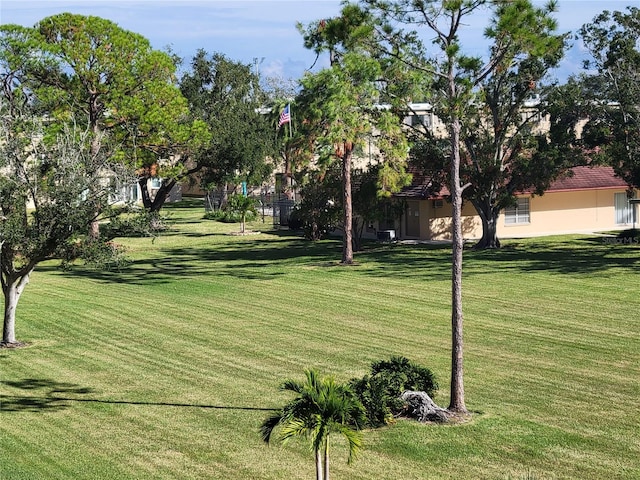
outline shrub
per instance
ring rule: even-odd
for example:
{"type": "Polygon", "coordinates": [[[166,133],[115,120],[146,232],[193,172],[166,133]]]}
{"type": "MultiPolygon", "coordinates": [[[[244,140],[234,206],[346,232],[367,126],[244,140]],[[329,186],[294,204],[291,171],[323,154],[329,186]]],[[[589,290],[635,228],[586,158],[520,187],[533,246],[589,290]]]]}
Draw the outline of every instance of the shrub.
{"type": "Polygon", "coordinates": [[[341,174],[339,169],[333,168],[323,173],[317,172],[312,173],[300,190],[302,200],[292,211],[288,226],[292,229],[302,229],[305,238],[313,241],[321,239],[336,229],[340,222],[341,206],[336,199],[341,197],[341,174]]]}
{"type": "Polygon", "coordinates": [[[204,219],[213,220],[225,223],[241,223],[243,220],[243,213],[245,216],[244,221],[251,222],[257,218],[256,202],[255,199],[241,195],[230,195],[226,205],[222,208],[218,210],[205,212],[204,219]]]}
{"type": "Polygon", "coordinates": [[[167,229],[168,219],[157,212],[142,211],[134,213],[127,213],[114,217],[107,223],[101,226],[101,234],[108,238],[123,237],[155,237],[161,232],[167,229]]]}
{"type": "Polygon", "coordinates": [[[62,247],[58,253],[62,261],[61,266],[64,270],[68,270],[72,268],[75,260],[79,259],[83,261],[85,265],[91,268],[110,271],[119,270],[129,264],[130,260],[126,255],[126,248],[123,246],[112,241],[94,240],[88,238],[84,238],[76,241],[70,242],[62,247]]]}
{"type": "Polygon", "coordinates": [[[435,376],[428,368],[417,365],[406,358],[401,356],[394,356],[389,359],[375,362],[371,364],[371,374],[365,376],[361,379],[352,379],[350,385],[366,409],[368,423],[369,427],[378,427],[392,422],[395,415],[400,414],[405,404],[399,397],[404,391],[409,390],[423,391],[433,398],[438,388],[435,376]]]}

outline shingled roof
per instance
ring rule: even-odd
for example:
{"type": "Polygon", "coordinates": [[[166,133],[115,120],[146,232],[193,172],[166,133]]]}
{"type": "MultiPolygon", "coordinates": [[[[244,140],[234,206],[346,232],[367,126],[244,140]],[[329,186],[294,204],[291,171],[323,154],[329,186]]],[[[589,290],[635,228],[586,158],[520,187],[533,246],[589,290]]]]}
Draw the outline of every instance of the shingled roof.
{"type": "Polygon", "coordinates": [[[615,175],[612,167],[600,166],[591,167],[585,166],[579,166],[571,169],[572,174],[565,176],[553,182],[548,191],[549,192],[557,192],[583,190],[605,189],[616,188],[628,188],[627,183],[623,180],[615,175]]]}
{"type": "MultiPolygon", "coordinates": [[[[553,182],[547,192],[562,192],[618,188],[629,188],[625,181],[615,175],[612,167],[600,166],[579,166],[571,169],[569,174],[562,177],[553,182]]],[[[414,176],[412,184],[395,195],[404,198],[425,199],[429,198],[434,199],[447,197],[449,193],[448,189],[445,185],[440,191],[435,191],[428,182],[430,179],[413,171],[414,176]]]]}

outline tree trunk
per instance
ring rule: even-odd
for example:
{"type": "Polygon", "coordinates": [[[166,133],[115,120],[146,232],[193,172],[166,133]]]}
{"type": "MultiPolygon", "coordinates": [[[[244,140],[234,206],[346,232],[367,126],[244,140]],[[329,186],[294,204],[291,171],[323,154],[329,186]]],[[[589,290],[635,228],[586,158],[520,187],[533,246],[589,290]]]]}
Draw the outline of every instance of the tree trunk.
{"type": "MultiPolygon", "coordinates": [[[[90,152],[93,159],[97,158],[101,149],[102,145],[101,139],[102,137],[98,123],[97,110],[98,112],[97,101],[97,97],[93,97],[90,103],[90,123],[93,134],[91,141],[90,152]]],[[[100,236],[100,230],[98,218],[100,208],[97,209],[99,210],[95,212],[95,216],[89,226],[88,235],[90,240],[97,240],[100,236]]],[[[95,192],[90,192],[90,194],[95,194],[95,192]]]]}
{"type": "Polygon", "coordinates": [[[152,201],[150,195],[148,187],[148,183],[149,179],[146,175],[138,179],[138,184],[140,188],[141,193],[141,197],[144,209],[150,211],[152,205],[152,201]]]}
{"type": "Polygon", "coordinates": [[[90,240],[95,240],[99,239],[100,235],[99,221],[98,220],[96,215],[96,218],[92,220],[89,226],[89,228],[88,235],[90,240]]]}
{"type": "Polygon", "coordinates": [[[156,193],[150,208],[150,213],[154,213],[159,212],[165,203],[171,191],[177,182],[173,179],[167,181],[163,180],[161,186],[156,193]]]}
{"type": "Polygon", "coordinates": [[[352,241],[353,249],[356,253],[362,249],[362,240],[365,224],[364,219],[359,220],[355,216],[353,223],[352,236],[352,241]]]}
{"type": "Polygon", "coordinates": [[[352,209],[351,171],[352,149],[352,145],[345,141],[342,162],[343,196],[344,219],[343,224],[344,230],[342,264],[353,264],[352,225],[352,220],[353,216],[352,209]]]}
{"type": "Polygon", "coordinates": [[[329,444],[328,435],[327,435],[324,441],[323,453],[324,473],[324,480],[330,480],[329,465],[329,444]]]}
{"type": "Polygon", "coordinates": [[[456,116],[452,119],[451,136],[452,153],[451,160],[451,172],[452,216],[453,241],[452,248],[452,356],[450,401],[449,410],[460,413],[466,413],[463,377],[463,321],[462,298],[462,271],[463,249],[462,224],[462,187],[460,183],[460,132],[461,128],[459,118],[456,116]]]}
{"type": "Polygon", "coordinates": [[[228,185],[226,182],[221,186],[220,199],[220,209],[224,209],[226,206],[228,202],[228,185]]]}
{"type": "Polygon", "coordinates": [[[316,469],[316,480],[323,480],[323,462],[322,453],[319,448],[315,451],[316,469]]]}
{"type": "Polygon", "coordinates": [[[482,222],[482,237],[478,243],[473,247],[478,250],[485,249],[497,249],[501,247],[500,241],[497,236],[497,225],[499,214],[499,210],[492,205],[488,199],[486,202],[474,202],[474,206],[482,222]]]}
{"type": "Polygon", "coordinates": [[[24,275],[6,278],[6,282],[3,282],[4,306],[4,314],[3,331],[2,344],[9,345],[17,343],[15,335],[15,317],[17,305],[20,297],[24,289],[29,281],[31,270],[24,275]]]}

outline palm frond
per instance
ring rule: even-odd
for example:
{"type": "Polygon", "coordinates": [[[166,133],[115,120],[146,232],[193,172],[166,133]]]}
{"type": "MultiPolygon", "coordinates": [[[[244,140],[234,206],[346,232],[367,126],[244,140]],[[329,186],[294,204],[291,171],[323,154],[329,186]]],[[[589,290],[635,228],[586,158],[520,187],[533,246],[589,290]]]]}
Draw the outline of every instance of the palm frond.
{"type": "Polygon", "coordinates": [[[260,427],[260,432],[262,440],[269,444],[273,432],[276,427],[280,424],[283,418],[282,411],[275,413],[264,420],[260,427]]]}

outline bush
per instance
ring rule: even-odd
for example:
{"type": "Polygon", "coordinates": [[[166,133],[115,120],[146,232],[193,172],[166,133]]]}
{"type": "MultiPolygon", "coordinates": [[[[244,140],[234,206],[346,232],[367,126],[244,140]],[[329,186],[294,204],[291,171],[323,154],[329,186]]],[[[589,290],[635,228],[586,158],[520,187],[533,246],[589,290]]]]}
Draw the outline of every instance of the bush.
{"type": "Polygon", "coordinates": [[[161,232],[167,229],[168,222],[166,217],[162,216],[159,212],[153,212],[144,211],[135,213],[125,213],[114,217],[107,223],[101,226],[101,234],[107,238],[124,237],[155,237],[161,232]]]}
{"type": "Polygon", "coordinates": [[[394,417],[402,412],[405,403],[399,398],[404,391],[409,390],[423,391],[433,398],[438,388],[435,376],[428,368],[417,365],[406,358],[401,356],[392,356],[389,361],[384,360],[371,363],[371,374],[365,376],[361,379],[351,379],[350,385],[366,409],[368,425],[372,427],[378,427],[392,422],[394,417]]]}
{"type": "Polygon", "coordinates": [[[315,198],[305,197],[301,203],[293,209],[289,221],[289,228],[293,230],[302,230],[305,238],[313,241],[320,240],[335,229],[338,222],[340,211],[331,201],[322,201],[325,203],[313,203],[315,198]]]}
{"type": "Polygon", "coordinates": [[[204,219],[213,220],[225,223],[241,223],[243,220],[243,214],[244,212],[246,222],[251,222],[257,218],[256,201],[251,197],[246,197],[242,195],[230,195],[227,204],[222,208],[218,210],[205,212],[204,219]]]}
{"type": "Polygon", "coordinates": [[[75,260],[79,259],[83,261],[85,266],[98,270],[105,270],[110,271],[119,270],[129,264],[130,260],[126,255],[126,247],[111,241],[104,241],[100,239],[94,240],[88,238],[84,238],[79,240],[68,243],[61,248],[58,253],[62,261],[61,266],[64,270],[70,270],[73,266],[75,260]]]}

